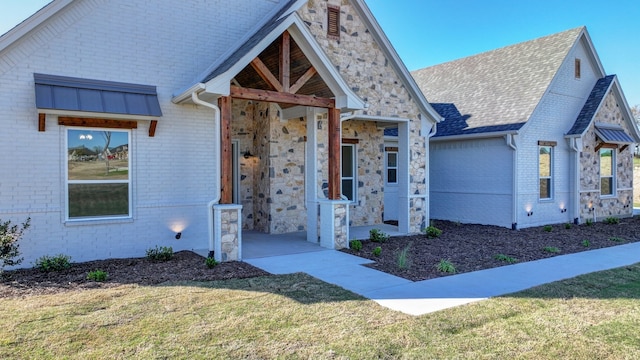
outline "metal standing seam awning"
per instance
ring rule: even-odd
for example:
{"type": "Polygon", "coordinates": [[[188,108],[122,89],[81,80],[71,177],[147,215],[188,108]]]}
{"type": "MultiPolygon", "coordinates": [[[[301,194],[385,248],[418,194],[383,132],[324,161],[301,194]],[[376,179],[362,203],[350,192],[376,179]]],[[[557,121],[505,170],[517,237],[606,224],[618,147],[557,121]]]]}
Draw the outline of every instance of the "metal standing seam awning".
{"type": "Polygon", "coordinates": [[[157,118],[162,116],[155,86],[126,83],[34,73],[36,105],[39,115],[39,131],[44,131],[45,114],[49,114],[82,118],[99,118],[130,120],[151,120],[149,135],[154,135],[157,118]]]}
{"type": "Polygon", "coordinates": [[[611,126],[601,125],[595,124],[595,133],[602,141],[606,143],[627,145],[635,142],[633,138],[628,134],[627,134],[623,128],[615,126],[611,126]]]}

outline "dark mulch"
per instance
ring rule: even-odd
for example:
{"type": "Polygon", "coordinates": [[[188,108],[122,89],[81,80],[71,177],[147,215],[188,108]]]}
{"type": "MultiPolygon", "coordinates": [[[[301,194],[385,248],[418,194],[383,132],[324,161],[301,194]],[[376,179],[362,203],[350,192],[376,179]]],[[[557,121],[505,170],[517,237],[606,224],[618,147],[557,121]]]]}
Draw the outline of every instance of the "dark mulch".
{"type": "Polygon", "coordinates": [[[544,227],[529,228],[516,231],[500,227],[490,226],[461,224],[445,221],[434,221],[432,224],[443,231],[441,237],[429,239],[424,235],[401,237],[393,237],[384,243],[377,243],[364,240],[361,252],[348,249],[342,251],[376,261],[370,267],[398,276],[415,281],[451,275],[437,271],[437,265],[443,258],[454,264],[457,273],[462,273],[508,265],[505,261],[495,260],[495,255],[502,254],[515,258],[519,263],[567,254],[619,245],[626,243],[640,241],[640,217],[621,219],[619,224],[612,225],[598,222],[591,225],[572,225],[567,229],[564,224],[553,225],[550,231],[545,231],[544,227]],[[406,246],[410,266],[402,270],[398,265],[398,256],[406,246]],[[544,251],[544,247],[557,247],[561,253],[555,254],[544,251]],[[379,245],[383,250],[379,258],[373,255],[373,249],[379,245]],[[583,246],[583,240],[588,240],[589,246],[583,246]],[[620,241],[611,240],[612,238],[623,239],[620,241]]]}
{"type": "Polygon", "coordinates": [[[270,274],[245,262],[229,262],[221,263],[210,270],[205,264],[205,258],[190,251],[181,251],[175,253],[171,260],[164,262],[154,262],[146,258],[108,259],[81,263],[74,263],[69,269],[58,272],[43,272],[37,269],[22,269],[11,271],[5,271],[0,280],[0,298],[45,294],[51,294],[74,290],[115,287],[125,284],[153,285],[171,281],[205,281],[241,278],[269,275],[270,274]],[[104,282],[95,282],[87,279],[87,274],[97,269],[108,272],[108,279],[104,282]]]}

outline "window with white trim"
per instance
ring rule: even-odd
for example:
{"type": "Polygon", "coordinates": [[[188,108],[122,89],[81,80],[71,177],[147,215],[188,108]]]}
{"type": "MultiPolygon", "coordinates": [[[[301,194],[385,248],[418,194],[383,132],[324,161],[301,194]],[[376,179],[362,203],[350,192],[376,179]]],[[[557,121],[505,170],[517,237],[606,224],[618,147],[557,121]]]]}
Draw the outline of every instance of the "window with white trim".
{"type": "Polygon", "coordinates": [[[600,151],[600,190],[601,196],[613,196],[615,192],[615,175],[616,171],[615,166],[615,149],[611,148],[601,148],[600,151]]]}
{"type": "Polygon", "coordinates": [[[356,165],[356,148],[355,144],[342,144],[341,161],[341,183],[342,195],[352,202],[355,202],[357,197],[357,181],[356,174],[357,170],[356,165]]]}
{"type": "Polygon", "coordinates": [[[397,173],[398,169],[397,164],[398,152],[394,151],[386,151],[386,180],[387,184],[398,184],[397,177],[397,173]]]}
{"type": "Polygon", "coordinates": [[[111,218],[131,218],[131,188],[130,169],[131,163],[129,158],[131,141],[131,130],[122,130],[90,128],[68,128],[66,132],[67,166],[66,175],[66,218],[70,220],[77,220],[111,218]]]}
{"type": "Polygon", "coordinates": [[[547,200],[552,199],[553,195],[553,146],[547,145],[539,145],[539,200],[547,200]]]}

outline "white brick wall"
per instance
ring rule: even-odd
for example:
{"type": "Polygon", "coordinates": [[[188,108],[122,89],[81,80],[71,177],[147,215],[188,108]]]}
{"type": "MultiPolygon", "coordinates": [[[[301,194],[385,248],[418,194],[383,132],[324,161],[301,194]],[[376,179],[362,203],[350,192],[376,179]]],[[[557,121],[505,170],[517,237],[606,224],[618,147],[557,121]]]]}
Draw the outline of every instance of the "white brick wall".
{"type": "Polygon", "coordinates": [[[175,92],[188,86],[219,57],[248,32],[275,4],[269,0],[200,1],[136,0],[89,0],[75,2],[0,54],[0,124],[3,130],[0,140],[0,219],[21,222],[28,216],[32,216],[32,225],[20,245],[28,267],[41,255],[62,253],[71,255],[74,261],[111,257],[144,256],[145,249],[158,245],[173,246],[174,250],[208,247],[206,204],[211,200],[218,171],[211,156],[215,143],[211,140],[212,110],[172,104],[170,100],[175,92]],[[57,125],[56,116],[47,116],[46,132],[38,132],[33,79],[33,72],[158,86],[158,97],[164,115],[159,121],[155,137],[147,137],[149,121],[141,121],[132,134],[133,220],[84,224],[65,224],[64,219],[64,129],[57,125]],[[175,240],[172,225],[185,223],[181,240],[175,240]],[[228,8],[222,16],[221,8],[228,8]]]}

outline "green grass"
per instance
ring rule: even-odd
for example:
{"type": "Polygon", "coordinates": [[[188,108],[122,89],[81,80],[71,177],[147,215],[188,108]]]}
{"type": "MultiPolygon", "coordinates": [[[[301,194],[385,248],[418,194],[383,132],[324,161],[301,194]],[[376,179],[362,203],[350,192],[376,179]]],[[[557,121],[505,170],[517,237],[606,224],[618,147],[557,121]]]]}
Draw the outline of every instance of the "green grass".
{"type": "Polygon", "coordinates": [[[129,285],[108,289],[98,289],[12,299],[0,299],[0,359],[108,358],[131,359],[163,358],[180,359],[203,358],[334,358],[338,359],[403,358],[505,358],[533,359],[640,358],[640,334],[637,330],[640,320],[640,263],[631,266],[583,276],[509,295],[417,317],[413,317],[381,307],[374,302],[304,274],[296,274],[203,283],[182,283],[151,287],[129,285]]]}

